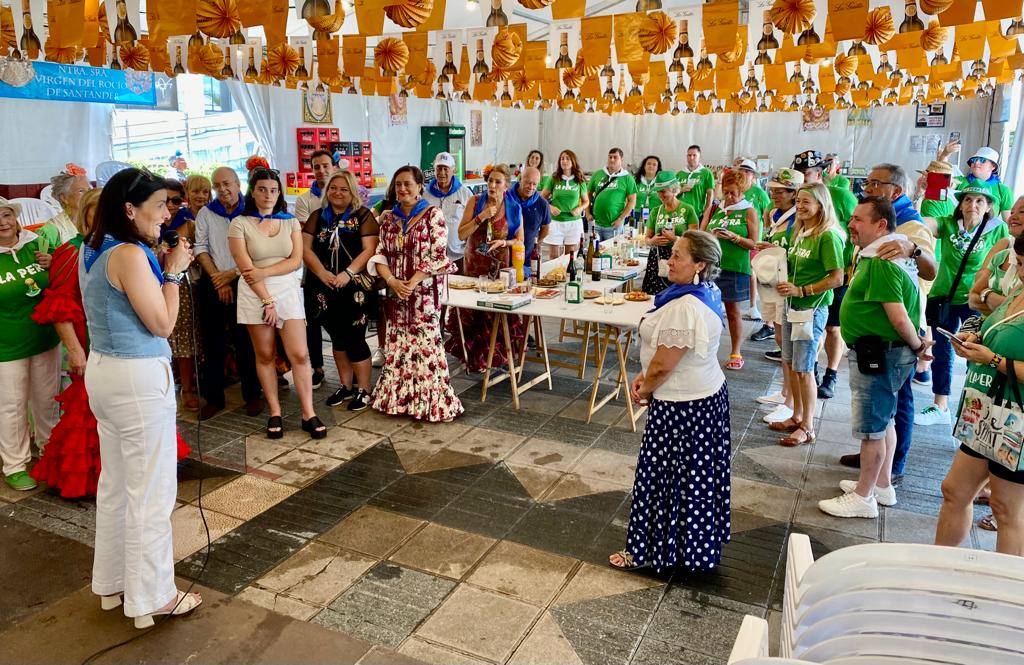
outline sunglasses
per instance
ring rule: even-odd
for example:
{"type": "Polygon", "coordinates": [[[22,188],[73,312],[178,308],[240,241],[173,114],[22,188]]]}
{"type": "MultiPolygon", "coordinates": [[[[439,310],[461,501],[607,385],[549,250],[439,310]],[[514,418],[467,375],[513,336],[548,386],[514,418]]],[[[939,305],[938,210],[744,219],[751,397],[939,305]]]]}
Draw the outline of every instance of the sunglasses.
{"type": "Polygon", "coordinates": [[[167,203],[174,205],[180,205],[183,203],[184,199],[181,197],[171,197],[167,199],[167,203]]]}
{"type": "Polygon", "coordinates": [[[143,180],[152,181],[163,180],[144,167],[138,169],[138,173],[125,192],[128,193],[132,192],[143,180]]]}

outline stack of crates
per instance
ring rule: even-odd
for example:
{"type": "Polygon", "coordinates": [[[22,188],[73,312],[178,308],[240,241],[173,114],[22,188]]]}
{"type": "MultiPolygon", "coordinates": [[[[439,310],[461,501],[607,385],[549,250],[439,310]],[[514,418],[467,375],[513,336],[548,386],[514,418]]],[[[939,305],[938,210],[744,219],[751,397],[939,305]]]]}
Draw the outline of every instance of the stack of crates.
{"type": "Polygon", "coordinates": [[[338,128],[330,127],[301,127],[296,129],[297,150],[298,158],[298,171],[293,173],[286,173],[286,186],[290,193],[294,194],[308,189],[315,180],[312,170],[311,160],[313,152],[322,149],[333,153],[332,146],[338,143],[340,138],[340,132],[338,128]]]}
{"type": "Polygon", "coordinates": [[[344,142],[338,141],[331,144],[332,153],[340,153],[340,159],[348,162],[348,168],[356,177],[360,185],[370,188],[374,187],[372,163],[372,142],[344,142]]]}

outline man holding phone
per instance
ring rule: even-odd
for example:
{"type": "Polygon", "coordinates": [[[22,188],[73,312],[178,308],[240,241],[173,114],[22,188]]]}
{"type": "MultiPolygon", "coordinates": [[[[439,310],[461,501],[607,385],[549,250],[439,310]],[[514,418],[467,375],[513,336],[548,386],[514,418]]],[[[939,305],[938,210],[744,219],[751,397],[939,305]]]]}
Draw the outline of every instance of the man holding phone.
{"type": "Polygon", "coordinates": [[[926,356],[931,345],[918,334],[921,304],[914,260],[891,261],[879,255],[880,249],[895,239],[896,215],[890,201],[882,197],[868,197],[854,209],[849,226],[852,239],[859,251],[856,267],[840,312],[840,327],[844,340],[850,347],[849,362],[851,397],[851,422],[854,436],[861,440],[860,473],[857,481],[848,480],[840,482],[841,496],[819,502],[819,510],[837,517],[877,518],[879,505],[890,506],[896,505],[896,493],[891,481],[891,468],[896,447],[895,419],[898,392],[912,374],[918,358],[926,356]]]}

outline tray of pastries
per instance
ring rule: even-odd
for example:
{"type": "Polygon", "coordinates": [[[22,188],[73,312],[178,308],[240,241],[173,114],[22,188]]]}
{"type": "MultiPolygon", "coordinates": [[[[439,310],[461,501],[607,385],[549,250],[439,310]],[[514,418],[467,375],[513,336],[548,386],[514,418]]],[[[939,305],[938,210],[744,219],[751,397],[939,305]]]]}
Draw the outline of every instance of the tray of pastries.
{"type": "Polygon", "coordinates": [[[649,300],[651,298],[650,294],[637,290],[633,290],[635,291],[631,291],[625,295],[625,300],[633,302],[641,302],[649,300]]]}

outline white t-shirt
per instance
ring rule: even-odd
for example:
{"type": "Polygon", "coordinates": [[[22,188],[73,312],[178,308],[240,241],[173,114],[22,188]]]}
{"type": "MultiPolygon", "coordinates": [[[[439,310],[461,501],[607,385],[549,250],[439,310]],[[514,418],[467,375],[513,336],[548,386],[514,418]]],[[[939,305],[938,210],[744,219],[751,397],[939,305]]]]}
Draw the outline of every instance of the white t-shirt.
{"type": "Polygon", "coordinates": [[[718,315],[693,295],[685,295],[644,316],[639,325],[640,346],[640,360],[645,374],[658,346],[685,348],[686,352],[668,377],[653,394],[654,398],[664,401],[690,401],[706,398],[717,393],[726,379],[716,356],[723,329],[722,322],[718,315]]]}
{"type": "Polygon", "coordinates": [[[454,261],[463,257],[465,252],[465,241],[458,239],[458,228],[462,220],[466,205],[472,196],[470,189],[463,184],[456,192],[440,199],[432,194],[428,187],[424,189],[423,197],[431,204],[440,208],[445,218],[448,231],[448,244],[447,251],[448,257],[454,261]]]}

